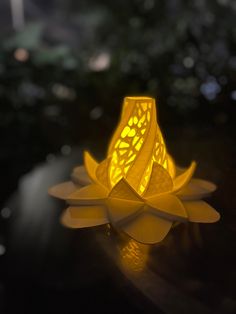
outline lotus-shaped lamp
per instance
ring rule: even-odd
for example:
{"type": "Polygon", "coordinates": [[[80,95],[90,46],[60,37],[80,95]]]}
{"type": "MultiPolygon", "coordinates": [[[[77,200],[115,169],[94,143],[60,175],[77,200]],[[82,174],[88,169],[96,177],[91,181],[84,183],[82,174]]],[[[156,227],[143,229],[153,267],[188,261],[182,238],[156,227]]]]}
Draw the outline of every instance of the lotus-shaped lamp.
{"type": "Polygon", "coordinates": [[[68,206],[62,217],[63,224],[72,228],[90,227],[109,223],[117,229],[124,232],[136,241],[147,244],[154,244],[163,240],[175,222],[213,223],[220,219],[219,213],[202,199],[212,193],[217,188],[214,184],[204,180],[192,178],[197,164],[193,161],[187,169],[182,169],[176,166],[172,157],[168,154],[163,137],[157,122],[155,99],[148,97],[125,97],[123,104],[121,118],[109,145],[106,159],[99,163],[87,152],[84,153],[84,166],[75,167],[72,174],[72,181],[62,183],[48,190],[51,195],[65,200],[68,206]]]}

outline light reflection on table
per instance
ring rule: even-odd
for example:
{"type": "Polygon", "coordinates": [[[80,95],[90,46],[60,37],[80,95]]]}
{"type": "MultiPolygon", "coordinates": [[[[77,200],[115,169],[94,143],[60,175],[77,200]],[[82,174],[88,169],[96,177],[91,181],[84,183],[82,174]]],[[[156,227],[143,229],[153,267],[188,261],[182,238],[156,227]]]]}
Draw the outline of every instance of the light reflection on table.
{"type": "MultiPolygon", "coordinates": [[[[15,279],[24,280],[28,290],[27,282],[33,282],[37,289],[53,289],[56,299],[58,288],[64,297],[60,299],[55,307],[59,312],[67,308],[72,311],[79,301],[81,310],[91,313],[95,307],[97,313],[106,313],[111,306],[116,307],[117,312],[142,313],[192,313],[221,313],[221,309],[216,307],[222,306],[222,300],[226,298],[217,279],[218,272],[217,257],[221,255],[217,248],[222,228],[220,224],[202,226],[197,224],[182,224],[175,226],[163,242],[153,246],[149,246],[138,243],[108,225],[80,230],[72,230],[62,227],[59,223],[59,218],[66,205],[48,196],[47,189],[54,184],[68,179],[72,168],[80,162],[82,155],[80,151],[67,158],[59,158],[52,162],[40,166],[24,177],[20,182],[18,191],[9,202],[8,206],[12,211],[12,216],[9,228],[9,247],[7,258],[11,268],[10,283],[15,284],[15,279]],[[77,299],[72,299],[66,294],[76,291],[77,299]],[[96,300],[92,305],[87,300],[96,296],[96,300]],[[12,267],[16,260],[19,267],[12,267]],[[102,302],[105,296],[106,303],[102,302]]],[[[47,306],[45,299],[43,305],[47,306]]]]}

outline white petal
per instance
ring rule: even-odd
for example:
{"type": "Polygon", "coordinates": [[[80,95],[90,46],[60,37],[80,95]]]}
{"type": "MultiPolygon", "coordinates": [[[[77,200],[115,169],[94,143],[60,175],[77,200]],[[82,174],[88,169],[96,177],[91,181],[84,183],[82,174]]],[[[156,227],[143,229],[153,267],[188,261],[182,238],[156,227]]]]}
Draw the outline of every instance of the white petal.
{"type": "Polygon", "coordinates": [[[133,217],[143,208],[144,204],[143,202],[132,201],[121,199],[109,198],[107,202],[107,206],[110,220],[114,223],[122,222],[126,219],[130,219],[130,217],[133,217]]]}
{"type": "Polygon", "coordinates": [[[175,195],[167,194],[162,194],[164,195],[160,195],[150,198],[147,199],[147,203],[152,209],[153,207],[153,212],[162,217],[168,219],[175,221],[186,221],[187,219],[187,214],[185,209],[182,203],[175,195]]]}
{"type": "Polygon", "coordinates": [[[110,198],[113,198],[124,199],[132,201],[142,201],[142,198],[138,194],[129,184],[123,177],[118,183],[114,186],[109,195],[110,198]]]}
{"type": "Polygon", "coordinates": [[[176,176],[176,170],[177,172],[176,168],[177,168],[175,164],[175,162],[173,158],[170,154],[167,154],[168,164],[168,170],[170,174],[172,179],[176,176]]]}
{"type": "Polygon", "coordinates": [[[107,216],[106,208],[102,206],[81,206],[77,207],[71,207],[67,208],[65,212],[62,214],[61,219],[61,223],[66,226],[72,228],[80,228],[91,227],[105,224],[109,222],[107,216]]]}
{"type": "Polygon", "coordinates": [[[144,194],[145,198],[153,196],[162,193],[164,193],[173,189],[173,183],[172,179],[170,175],[165,168],[155,162],[153,164],[151,176],[149,182],[147,189],[144,194]]]}
{"type": "Polygon", "coordinates": [[[74,205],[90,205],[103,204],[106,199],[108,195],[108,191],[101,186],[96,184],[92,184],[87,186],[80,189],[78,189],[69,195],[66,200],[69,204],[74,205]]]}
{"type": "Polygon", "coordinates": [[[84,162],[86,170],[92,182],[97,182],[96,171],[98,164],[96,160],[91,156],[89,152],[85,151],[84,154],[84,162]]]}
{"type": "Polygon", "coordinates": [[[60,184],[54,186],[50,188],[49,189],[48,191],[49,195],[50,195],[57,198],[65,200],[68,196],[69,195],[74,192],[77,188],[74,184],[73,182],[69,181],[68,182],[64,182],[60,184]]]}
{"type": "Polygon", "coordinates": [[[96,175],[98,182],[107,188],[110,188],[110,185],[108,175],[108,170],[111,158],[108,158],[104,160],[97,166],[96,173],[96,175]]]}
{"type": "Polygon", "coordinates": [[[189,221],[193,222],[206,223],[212,223],[217,221],[220,219],[220,215],[215,209],[205,202],[203,201],[185,201],[187,202],[183,202],[183,204],[187,212],[189,221]]]}
{"type": "Polygon", "coordinates": [[[191,181],[183,188],[177,193],[178,197],[182,199],[183,200],[195,200],[203,198],[208,196],[213,192],[215,191],[217,187],[216,186],[214,183],[204,180],[198,179],[191,179],[191,181]]]}
{"type": "Polygon", "coordinates": [[[187,170],[178,176],[174,179],[174,184],[173,191],[177,191],[176,192],[183,188],[184,186],[188,184],[191,179],[196,168],[196,162],[193,161],[187,170]]]}
{"type": "Polygon", "coordinates": [[[180,175],[186,171],[188,169],[185,167],[181,167],[176,165],[176,177],[180,175]]]}
{"type": "Polygon", "coordinates": [[[145,211],[139,215],[135,219],[121,226],[122,230],[135,240],[142,243],[147,244],[153,244],[162,241],[169,231],[172,225],[171,221],[158,217],[151,213],[145,211]]]}
{"type": "Polygon", "coordinates": [[[85,186],[91,184],[92,181],[91,180],[88,175],[86,170],[84,166],[79,166],[75,168],[74,167],[72,174],[71,173],[71,178],[74,183],[78,185],[85,186]]]}

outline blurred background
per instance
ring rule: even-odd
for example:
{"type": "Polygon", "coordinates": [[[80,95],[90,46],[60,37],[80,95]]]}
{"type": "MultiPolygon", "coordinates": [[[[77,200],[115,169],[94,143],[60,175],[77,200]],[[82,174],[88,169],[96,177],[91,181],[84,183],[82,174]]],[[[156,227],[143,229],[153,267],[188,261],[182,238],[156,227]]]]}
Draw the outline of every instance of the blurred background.
{"type": "MultiPolygon", "coordinates": [[[[1,139],[0,160],[1,171],[0,216],[0,265],[3,265],[8,248],[9,227],[12,212],[7,203],[11,195],[18,187],[20,178],[40,164],[51,165],[61,156],[69,159],[77,149],[89,149],[96,157],[101,158],[105,155],[107,144],[119,117],[122,100],[126,95],[147,95],[155,97],[157,101],[158,118],[171,153],[180,165],[187,165],[193,158],[199,162],[197,173],[203,178],[212,180],[220,186],[212,202],[223,215],[223,224],[235,231],[235,213],[236,201],[235,190],[236,170],[235,153],[236,115],[236,4],[235,0],[134,0],[130,1],[82,0],[0,0],[0,135],[1,139]]],[[[4,297],[4,282],[0,278],[0,302],[4,297]]]]}

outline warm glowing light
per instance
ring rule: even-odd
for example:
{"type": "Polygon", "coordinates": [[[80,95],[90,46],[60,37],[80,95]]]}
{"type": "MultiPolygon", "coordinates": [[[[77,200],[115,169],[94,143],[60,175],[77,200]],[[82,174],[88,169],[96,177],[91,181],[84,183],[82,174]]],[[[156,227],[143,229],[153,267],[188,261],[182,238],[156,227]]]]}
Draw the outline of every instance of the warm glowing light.
{"type": "Polygon", "coordinates": [[[139,194],[143,194],[148,186],[151,174],[153,162],[156,162],[169,171],[168,158],[164,141],[160,130],[156,121],[156,107],[154,98],[144,97],[126,97],[124,100],[122,117],[110,144],[108,154],[111,158],[109,169],[109,176],[111,187],[112,187],[124,177],[134,187],[135,187],[139,194]],[[134,177],[132,168],[136,167],[137,171],[136,175],[134,177]],[[139,164],[139,168],[135,166],[139,164]]]}
{"type": "MultiPolygon", "coordinates": [[[[197,164],[193,161],[188,169],[183,169],[176,166],[172,157],[168,154],[164,140],[156,119],[156,107],[155,100],[149,97],[126,97],[124,100],[121,118],[110,143],[106,159],[99,163],[86,151],[84,155],[85,167],[81,166],[74,169],[72,175],[72,181],[60,184],[50,189],[50,194],[66,200],[69,206],[62,217],[62,224],[72,228],[78,228],[89,227],[109,223],[127,234],[136,241],[146,244],[152,244],[162,241],[175,222],[195,222],[210,223],[218,221],[221,216],[212,207],[202,200],[217,188],[214,184],[204,180],[192,178],[197,164]]],[[[130,265],[137,264],[140,269],[145,263],[139,252],[139,247],[136,242],[131,241],[122,251],[123,260],[130,265]]]]}
{"type": "Polygon", "coordinates": [[[145,267],[147,263],[149,250],[149,246],[141,244],[131,239],[121,248],[120,253],[122,265],[129,271],[137,272],[141,272],[145,267]]]}
{"type": "Polygon", "coordinates": [[[27,61],[29,57],[29,53],[26,49],[22,48],[17,48],[14,53],[14,56],[17,61],[21,62],[25,62],[27,61]]]}

